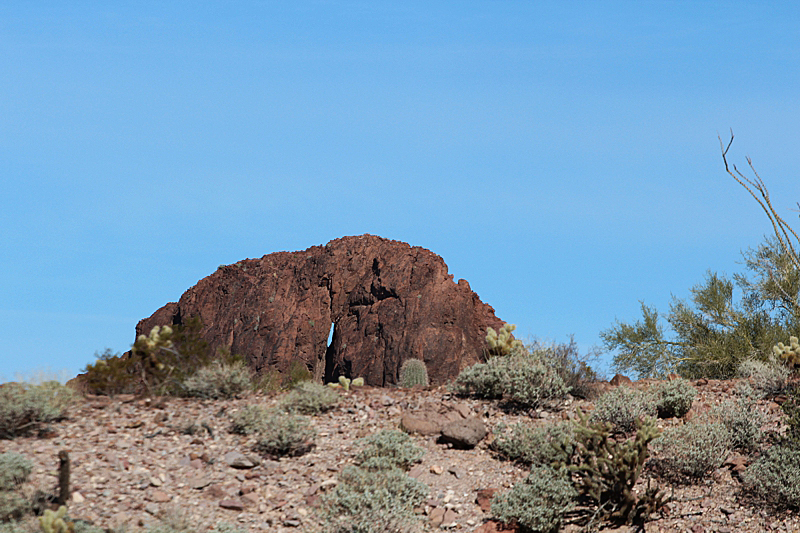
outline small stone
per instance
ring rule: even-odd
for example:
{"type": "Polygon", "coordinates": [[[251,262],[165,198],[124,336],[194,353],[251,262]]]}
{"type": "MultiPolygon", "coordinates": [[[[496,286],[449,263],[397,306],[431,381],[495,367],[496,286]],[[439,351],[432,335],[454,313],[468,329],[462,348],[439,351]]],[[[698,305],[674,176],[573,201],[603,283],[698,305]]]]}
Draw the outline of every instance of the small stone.
{"type": "Polygon", "coordinates": [[[430,472],[434,474],[439,475],[443,474],[444,471],[442,467],[437,465],[432,465],[430,468],[430,472]]]}
{"type": "Polygon", "coordinates": [[[84,497],[81,493],[76,491],[72,493],[71,498],[72,498],[72,502],[77,504],[82,503],[86,500],[85,499],[84,497]]]}
{"type": "Polygon", "coordinates": [[[439,527],[443,522],[445,514],[445,509],[438,507],[433,509],[430,513],[428,520],[431,526],[435,528],[439,527]]]}
{"type": "Polygon", "coordinates": [[[491,500],[494,495],[498,490],[497,488],[489,488],[485,489],[479,489],[477,493],[476,502],[479,506],[483,512],[489,512],[491,507],[491,500]]]}
{"type": "Polygon", "coordinates": [[[201,476],[197,476],[189,479],[188,482],[189,486],[194,489],[202,489],[211,484],[210,480],[206,478],[201,476]]]}
{"type": "Polygon", "coordinates": [[[244,506],[241,501],[236,500],[232,500],[228,499],[229,500],[222,500],[219,502],[219,506],[225,509],[241,511],[244,510],[244,506]]]}
{"type": "Polygon", "coordinates": [[[240,469],[251,469],[258,465],[260,461],[252,457],[248,456],[236,451],[225,453],[223,459],[230,467],[240,469]]]}
{"type": "Polygon", "coordinates": [[[154,487],[158,487],[162,486],[163,482],[159,478],[155,477],[151,477],[149,480],[151,485],[154,487]]]}
{"type": "Polygon", "coordinates": [[[158,490],[156,490],[149,494],[148,499],[153,502],[160,503],[165,503],[171,501],[172,497],[165,492],[158,490]]]}
{"type": "Polygon", "coordinates": [[[288,519],[290,520],[285,520],[283,521],[283,525],[287,527],[299,527],[301,524],[300,520],[292,519],[288,519]]]}
{"type": "Polygon", "coordinates": [[[451,527],[455,527],[456,523],[457,515],[453,509],[447,509],[444,514],[442,525],[441,527],[449,528],[451,527]]]}
{"type": "Polygon", "coordinates": [[[152,515],[155,516],[159,513],[159,506],[153,503],[147,503],[144,508],[147,513],[152,515]]]}
{"type": "Polygon", "coordinates": [[[455,476],[457,479],[461,479],[464,475],[463,470],[460,469],[455,466],[456,465],[452,465],[448,468],[448,472],[455,476]]]}

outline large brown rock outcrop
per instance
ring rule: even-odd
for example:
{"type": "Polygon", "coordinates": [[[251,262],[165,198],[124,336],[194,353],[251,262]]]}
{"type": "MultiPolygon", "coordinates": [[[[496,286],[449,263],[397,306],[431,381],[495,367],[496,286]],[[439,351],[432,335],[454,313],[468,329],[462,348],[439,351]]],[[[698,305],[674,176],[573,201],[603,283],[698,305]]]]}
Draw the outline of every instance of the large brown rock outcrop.
{"type": "Polygon", "coordinates": [[[482,302],[464,279],[455,284],[442,258],[426,249],[370,235],[340,238],[299,252],[278,252],[224,266],[185,292],[177,303],[169,303],[138,324],[136,334],[147,334],[154,325],[180,324],[192,316],[200,316],[204,325],[201,334],[213,350],[223,347],[245,358],[259,374],[273,369],[285,375],[294,359],[303,362],[318,380],[335,381],[339,376],[364,377],[368,385],[381,386],[397,383],[400,365],[409,357],[425,360],[432,385],[453,379],[464,368],[481,360],[487,327],[501,328],[503,322],[495,316],[493,308],[482,302]],[[331,344],[327,345],[331,324],[334,328],[331,344]]]}

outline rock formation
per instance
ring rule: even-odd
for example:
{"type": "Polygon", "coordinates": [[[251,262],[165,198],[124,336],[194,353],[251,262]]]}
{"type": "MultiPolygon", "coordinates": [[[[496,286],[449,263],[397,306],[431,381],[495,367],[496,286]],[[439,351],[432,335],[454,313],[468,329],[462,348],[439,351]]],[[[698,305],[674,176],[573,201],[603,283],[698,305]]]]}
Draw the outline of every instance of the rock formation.
{"type": "Polygon", "coordinates": [[[147,334],[154,325],[181,324],[194,315],[203,321],[202,336],[213,350],[224,348],[244,357],[259,374],[273,370],[286,374],[293,360],[303,362],[317,380],[334,381],[341,375],[352,378],[363,376],[369,386],[384,386],[397,383],[400,366],[409,357],[425,361],[433,386],[452,379],[464,368],[481,360],[488,326],[499,329],[504,323],[495,316],[493,308],[479,299],[465,279],[455,283],[442,258],[426,249],[370,235],[340,238],[299,252],[278,252],[224,266],[185,292],[177,303],[169,303],[138,324],[136,334],[147,334]],[[330,346],[328,342],[331,325],[334,329],[330,346]]]}

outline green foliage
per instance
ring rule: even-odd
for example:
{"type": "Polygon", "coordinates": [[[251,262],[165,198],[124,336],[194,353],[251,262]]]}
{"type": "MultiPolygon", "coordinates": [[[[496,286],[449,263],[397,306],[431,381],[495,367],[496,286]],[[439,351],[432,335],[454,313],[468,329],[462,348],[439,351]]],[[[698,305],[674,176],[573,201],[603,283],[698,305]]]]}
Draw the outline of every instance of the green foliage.
{"type": "Polygon", "coordinates": [[[508,434],[502,431],[506,428],[500,427],[495,433],[495,438],[492,444],[492,448],[509,459],[529,465],[551,465],[560,463],[569,464],[575,452],[573,423],[567,421],[539,427],[533,427],[520,423],[516,424],[508,434]]]}
{"type": "Polygon", "coordinates": [[[789,340],[789,345],[784,345],[781,341],[773,347],[773,352],[777,358],[789,366],[794,367],[800,365],[800,344],[797,337],[791,336],[789,340]]]}
{"type": "Polygon", "coordinates": [[[622,433],[632,433],[636,428],[639,420],[657,416],[657,407],[651,396],[635,388],[623,385],[614,388],[601,396],[596,400],[590,419],[591,423],[609,423],[615,432],[622,433]]]}
{"type": "Polygon", "coordinates": [[[296,412],[305,415],[315,415],[332,409],[337,406],[341,399],[340,395],[329,387],[310,381],[300,381],[284,398],[281,403],[282,408],[290,412],[296,412]]]}
{"type": "Polygon", "coordinates": [[[201,368],[193,375],[186,378],[183,382],[183,392],[185,396],[209,399],[229,399],[241,397],[250,391],[253,387],[251,371],[242,359],[235,359],[228,361],[215,361],[206,366],[201,368]]]}
{"type": "Polygon", "coordinates": [[[597,515],[613,523],[621,523],[641,525],[666,502],[656,489],[648,488],[644,494],[638,496],[633,490],[649,455],[648,444],[660,434],[653,418],[647,418],[637,423],[635,438],[619,442],[612,438],[610,423],[591,423],[585,416],[575,425],[578,465],[565,465],[576,477],[576,487],[580,495],[598,506],[597,515]]]}
{"type": "Polygon", "coordinates": [[[784,445],[775,445],[770,448],[758,459],[746,469],[742,476],[745,489],[756,497],[778,507],[794,509],[800,509],[800,449],[784,445]]]}
{"type": "Polygon", "coordinates": [[[786,401],[780,406],[787,417],[786,422],[788,426],[786,436],[787,444],[795,448],[800,449],[800,390],[795,386],[790,392],[786,401]]]}
{"type": "Polygon", "coordinates": [[[12,452],[0,453],[0,491],[13,491],[18,489],[28,478],[32,470],[32,463],[22,455],[12,452]]]}
{"type": "Polygon", "coordinates": [[[369,471],[381,470],[389,468],[398,468],[406,471],[416,462],[420,461],[425,452],[422,448],[416,446],[410,436],[400,430],[383,430],[373,435],[360,439],[357,444],[364,447],[355,459],[356,464],[369,471]]]}
{"type": "Polygon", "coordinates": [[[747,359],[767,360],[777,339],[787,338],[800,322],[800,308],[797,304],[800,287],[800,276],[775,239],[768,239],[758,250],[744,253],[746,267],[757,277],[754,281],[743,275],[734,275],[735,283],[744,293],[740,301],[734,302],[734,281],[709,271],[704,282],[691,288],[691,304],[675,297],[665,318],[672,331],[671,335],[665,335],[658,311],[641,303],[642,319],[632,324],[617,321],[615,326],[600,333],[606,349],[617,352],[613,364],[619,372],[633,372],[639,377],[666,377],[672,371],[690,379],[703,377],[726,379],[735,376],[739,364],[747,359]],[[782,278],[776,286],[776,276],[782,278]]]}
{"type": "Polygon", "coordinates": [[[773,396],[781,393],[785,388],[790,372],[786,366],[777,362],[773,356],[765,361],[751,359],[747,359],[741,362],[738,368],[738,374],[740,377],[747,378],[753,387],[760,392],[761,397],[773,396]]]}
{"type": "Polygon", "coordinates": [[[729,398],[711,412],[710,417],[724,426],[728,433],[729,444],[732,448],[752,453],[757,448],[763,433],[760,427],[767,421],[764,413],[758,409],[754,400],[746,394],[741,394],[734,400],[729,398]]]}
{"type": "Polygon", "coordinates": [[[651,395],[655,403],[659,418],[683,417],[691,408],[694,399],[697,394],[697,390],[685,379],[679,379],[662,382],[651,391],[651,395]]]}
{"type": "Polygon", "coordinates": [[[84,382],[87,392],[93,394],[106,395],[112,397],[118,394],[128,394],[137,392],[137,383],[133,366],[129,360],[118,353],[113,353],[110,349],[106,349],[102,354],[95,354],[96,361],[87,365],[83,370],[85,374],[84,382]]]}
{"type": "Polygon", "coordinates": [[[553,368],[565,384],[569,388],[571,395],[586,398],[591,394],[589,385],[598,379],[597,373],[589,366],[588,362],[599,357],[600,353],[598,349],[593,349],[584,355],[580,354],[579,348],[571,335],[568,343],[547,343],[537,340],[525,347],[527,351],[534,357],[539,359],[553,368]]]}
{"type": "Polygon", "coordinates": [[[492,514],[504,523],[514,522],[530,531],[547,533],[558,531],[564,514],[574,506],[573,501],[578,494],[570,481],[567,469],[555,470],[548,466],[534,466],[528,476],[522,481],[514,485],[511,491],[495,496],[491,503],[492,514]]]}
{"type": "Polygon", "coordinates": [[[326,520],[327,527],[326,532],[345,533],[380,533],[388,531],[410,532],[416,530],[419,522],[414,513],[414,508],[422,505],[429,493],[428,486],[406,475],[402,470],[395,468],[380,469],[372,471],[353,466],[346,466],[339,477],[339,483],[331,493],[323,497],[321,511],[326,520]]]}
{"type": "Polygon", "coordinates": [[[493,357],[485,363],[478,363],[466,369],[459,374],[451,388],[456,393],[462,395],[474,395],[481,398],[502,398],[525,407],[538,407],[546,400],[563,397],[570,391],[553,367],[548,365],[538,356],[526,353],[522,355],[511,355],[503,357],[493,357]]]}
{"type": "Polygon", "coordinates": [[[522,342],[513,338],[512,332],[516,329],[515,325],[506,323],[501,328],[499,332],[490,327],[487,330],[486,340],[488,348],[486,349],[487,358],[498,356],[505,356],[522,353],[525,350],[522,342]]]}
{"type": "Polygon", "coordinates": [[[659,457],[651,462],[662,476],[677,481],[693,481],[699,479],[722,465],[730,451],[730,444],[729,433],[722,423],[701,423],[693,422],[683,425],[674,427],[669,429],[653,442],[653,446],[659,457]]]}
{"type": "Polygon", "coordinates": [[[64,418],[68,407],[76,400],[76,395],[73,390],[55,381],[51,381],[36,385],[32,385],[13,382],[3,384],[0,388],[0,439],[4,438],[9,439],[28,433],[54,421],[64,418]]]}
{"type": "Polygon", "coordinates": [[[426,363],[419,359],[408,359],[400,366],[400,382],[401,386],[406,387],[421,386],[425,387],[429,385],[426,363]]]}
{"type": "Polygon", "coordinates": [[[75,533],[75,525],[66,516],[67,510],[66,506],[61,505],[56,513],[48,509],[44,511],[43,516],[39,517],[40,525],[43,533],[75,533]]]}
{"type": "Polygon", "coordinates": [[[264,407],[256,405],[246,405],[231,416],[232,421],[231,432],[244,435],[249,435],[257,433],[262,429],[265,420],[269,418],[271,411],[264,407]]]}
{"type": "Polygon", "coordinates": [[[296,456],[304,454],[314,447],[313,440],[316,434],[308,418],[300,415],[288,414],[277,411],[269,411],[256,431],[257,442],[254,448],[258,453],[270,456],[296,456]]]}
{"type": "Polygon", "coordinates": [[[298,360],[294,360],[290,362],[288,377],[285,381],[284,386],[287,388],[294,388],[299,382],[313,380],[313,376],[311,372],[303,362],[298,360]]]}

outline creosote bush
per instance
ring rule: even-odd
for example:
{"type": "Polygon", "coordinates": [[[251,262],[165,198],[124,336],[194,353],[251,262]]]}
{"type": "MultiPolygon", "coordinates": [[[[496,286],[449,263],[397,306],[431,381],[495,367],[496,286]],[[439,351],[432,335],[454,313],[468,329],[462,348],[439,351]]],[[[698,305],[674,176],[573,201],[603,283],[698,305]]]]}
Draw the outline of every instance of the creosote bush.
{"type": "Polygon", "coordinates": [[[621,385],[605,393],[596,400],[594,408],[589,421],[594,423],[609,422],[615,431],[621,433],[630,433],[634,431],[638,420],[650,417],[655,417],[657,413],[657,407],[649,395],[635,388],[621,385]]]}
{"type": "Polygon", "coordinates": [[[337,406],[341,400],[341,396],[332,388],[310,381],[301,381],[284,397],[281,403],[282,408],[290,412],[296,412],[305,415],[316,415],[327,411],[337,406]]]}
{"type": "Polygon", "coordinates": [[[535,408],[541,405],[544,401],[564,397],[570,390],[553,367],[548,365],[537,356],[529,354],[492,357],[487,362],[473,365],[460,373],[451,387],[454,392],[460,395],[473,395],[477,397],[491,399],[504,399],[525,407],[535,408]]]}
{"type": "Polygon", "coordinates": [[[12,382],[3,384],[0,388],[0,439],[9,439],[26,434],[39,429],[44,425],[65,418],[68,407],[76,400],[76,393],[71,389],[55,381],[49,381],[38,385],[34,385],[12,382]]]}
{"type": "Polygon", "coordinates": [[[730,440],[728,431],[722,423],[703,423],[693,422],[683,425],[674,427],[667,430],[653,442],[653,447],[658,453],[658,458],[651,461],[653,466],[661,476],[674,481],[683,482],[687,481],[692,482],[703,477],[710,472],[722,465],[730,451],[730,440]]]}
{"type": "Polygon", "coordinates": [[[511,491],[497,495],[492,499],[491,506],[492,514],[504,523],[515,523],[531,531],[547,533],[558,531],[565,513],[571,509],[578,494],[569,478],[569,472],[565,469],[556,470],[549,466],[534,466],[528,476],[513,487],[511,491]]]}
{"type": "Polygon", "coordinates": [[[427,368],[423,360],[417,359],[409,359],[404,361],[400,369],[400,383],[403,387],[424,386],[429,386],[427,368]]]}
{"type": "Polygon", "coordinates": [[[586,398],[592,395],[590,385],[598,380],[598,374],[589,366],[589,361],[598,358],[600,354],[599,350],[594,348],[584,355],[580,354],[579,348],[571,335],[568,343],[549,343],[537,340],[526,346],[527,352],[554,368],[564,383],[569,388],[572,395],[577,397],[586,398]]]}
{"type": "Polygon", "coordinates": [[[531,427],[522,423],[517,423],[509,433],[504,432],[505,427],[500,427],[496,430],[492,448],[509,459],[528,465],[551,465],[561,463],[569,464],[575,452],[573,422],[564,421],[539,427],[531,427]]]}
{"type": "Polygon", "coordinates": [[[254,448],[259,453],[270,456],[293,456],[302,455],[314,447],[313,440],[316,434],[307,417],[273,410],[269,411],[256,432],[257,442],[254,448]]]}
{"type": "Polygon", "coordinates": [[[653,389],[650,392],[660,418],[683,417],[691,408],[694,399],[697,394],[697,390],[685,379],[679,378],[679,379],[661,382],[653,389]]]}
{"type": "Polygon", "coordinates": [[[207,399],[226,399],[239,398],[250,392],[253,386],[251,372],[242,358],[232,358],[228,361],[215,361],[200,369],[193,375],[183,380],[183,392],[185,396],[207,399]]]}
{"type": "Polygon", "coordinates": [[[362,468],[371,471],[389,468],[399,468],[406,471],[415,463],[420,461],[425,452],[415,444],[409,435],[399,430],[382,430],[377,433],[359,440],[358,444],[363,448],[354,461],[362,468]]]}

